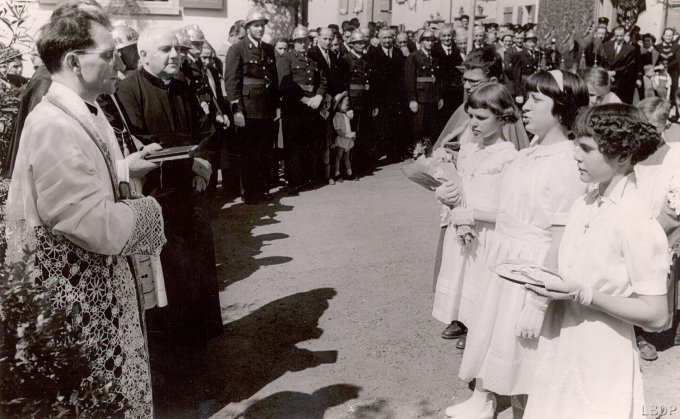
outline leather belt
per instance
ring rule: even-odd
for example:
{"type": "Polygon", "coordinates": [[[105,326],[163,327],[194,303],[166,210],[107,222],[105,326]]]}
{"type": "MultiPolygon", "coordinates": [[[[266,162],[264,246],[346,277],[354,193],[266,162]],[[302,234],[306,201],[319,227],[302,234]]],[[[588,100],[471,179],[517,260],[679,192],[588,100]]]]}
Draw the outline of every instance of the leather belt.
{"type": "Polygon", "coordinates": [[[315,90],[314,85],[297,84],[303,91],[310,93],[314,91],[315,90]]]}
{"type": "Polygon", "coordinates": [[[263,86],[267,84],[266,80],[248,77],[244,77],[243,82],[244,85],[261,85],[263,86]]]}
{"type": "Polygon", "coordinates": [[[416,82],[427,83],[433,83],[435,82],[435,78],[433,77],[417,77],[416,80],[416,82]]]}
{"type": "Polygon", "coordinates": [[[349,87],[352,90],[369,90],[369,86],[364,84],[350,84],[349,87]]]}

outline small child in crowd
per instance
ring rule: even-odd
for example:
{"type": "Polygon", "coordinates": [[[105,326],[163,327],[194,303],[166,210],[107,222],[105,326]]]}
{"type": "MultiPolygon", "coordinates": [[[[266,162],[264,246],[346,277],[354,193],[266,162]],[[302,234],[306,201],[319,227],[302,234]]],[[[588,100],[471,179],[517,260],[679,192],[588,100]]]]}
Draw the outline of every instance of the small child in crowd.
{"type": "Polygon", "coordinates": [[[333,117],[333,126],[337,134],[334,145],[336,150],[335,159],[335,172],[334,176],[330,181],[331,184],[342,181],[340,167],[341,159],[344,163],[348,179],[352,179],[357,180],[353,174],[350,159],[350,151],[354,146],[354,142],[356,137],[356,133],[352,131],[350,124],[349,107],[349,99],[345,93],[337,102],[335,115],[333,117]]]}

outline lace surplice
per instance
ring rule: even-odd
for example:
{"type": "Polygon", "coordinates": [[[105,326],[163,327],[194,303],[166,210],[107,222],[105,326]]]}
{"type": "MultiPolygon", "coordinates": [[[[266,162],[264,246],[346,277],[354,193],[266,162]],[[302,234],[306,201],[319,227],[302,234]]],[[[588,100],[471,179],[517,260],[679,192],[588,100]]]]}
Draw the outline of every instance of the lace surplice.
{"type": "Polygon", "coordinates": [[[159,255],[165,240],[161,208],[154,198],[146,198],[116,202],[113,187],[117,182],[111,179],[106,159],[119,160],[122,156],[110,127],[102,115],[91,115],[82,100],[66,87],[55,82],[48,93],[50,100],[43,101],[29,117],[22,136],[7,203],[7,262],[21,261],[27,249],[33,258],[29,273],[38,284],[50,285],[53,304],[72,314],[74,323],[88,342],[96,348],[96,355],[91,364],[94,374],[102,373],[107,381],[117,381],[115,398],[124,400],[129,407],[124,416],[132,418],[153,418],[153,408],[149,365],[141,323],[141,313],[135,280],[132,276],[126,256],[137,255],[159,255]],[[73,118],[97,134],[109,153],[102,153],[89,136],[73,118]],[[70,109],[66,115],[60,108],[70,109]]]}

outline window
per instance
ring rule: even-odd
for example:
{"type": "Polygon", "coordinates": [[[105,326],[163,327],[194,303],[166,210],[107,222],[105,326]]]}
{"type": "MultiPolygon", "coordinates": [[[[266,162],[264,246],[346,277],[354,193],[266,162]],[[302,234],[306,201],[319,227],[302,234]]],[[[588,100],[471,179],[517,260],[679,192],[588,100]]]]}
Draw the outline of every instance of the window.
{"type": "Polygon", "coordinates": [[[532,5],[528,5],[526,6],[527,14],[527,19],[529,23],[534,23],[535,21],[535,7],[532,5]]]}
{"type": "Polygon", "coordinates": [[[524,10],[524,6],[518,6],[517,11],[517,24],[523,24],[523,18],[524,10]]]}
{"type": "Polygon", "coordinates": [[[512,23],[513,12],[513,8],[511,7],[506,7],[504,8],[503,17],[503,23],[512,23]]]}

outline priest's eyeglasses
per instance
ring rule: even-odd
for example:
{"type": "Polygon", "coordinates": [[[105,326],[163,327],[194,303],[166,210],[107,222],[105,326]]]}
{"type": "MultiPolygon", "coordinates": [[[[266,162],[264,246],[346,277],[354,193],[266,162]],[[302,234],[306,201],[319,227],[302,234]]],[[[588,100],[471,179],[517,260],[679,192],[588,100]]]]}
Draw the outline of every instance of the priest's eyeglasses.
{"type": "Polygon", "coordinates": [[[91,54],[95,54],[99,55],[102,59],[111,63],[114,61],[117,54],[115,47],[110,49],[102,50],[86,50],[78,49],[71,51],[78,54],[84,54],[86,55],[91,54]]]}

